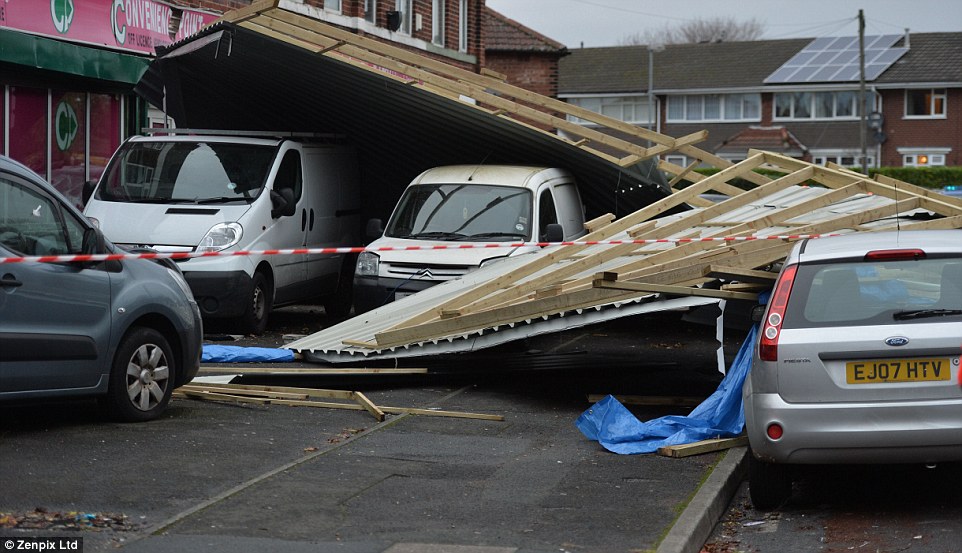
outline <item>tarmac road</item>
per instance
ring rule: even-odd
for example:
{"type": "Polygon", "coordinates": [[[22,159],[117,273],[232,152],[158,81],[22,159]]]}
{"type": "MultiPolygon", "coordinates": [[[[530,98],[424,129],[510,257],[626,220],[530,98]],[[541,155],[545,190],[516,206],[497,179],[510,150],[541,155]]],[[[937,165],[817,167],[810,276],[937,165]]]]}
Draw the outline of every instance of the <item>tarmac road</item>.
{"type": "MultiPolygon", "coordinates": [[[[102,420],[93,401],[0,405],[0,514],[0,536],[82,536],[85,551],[111,550],[119,546],[135,552],[212,551],[293,551],[505,553],[512,552],[698,551],[727,502],[725,489],[738,484],[742,449],[677,459],[651,455],[622,456],[609,453],[576,430],[574,421],[589,405],[586,394],[675,395],[707,397],[722,377],[714,371],[714,329],[679,323],[670,314],[644,322],[659,333],[639,341],[638,321],[552,338],[503,355],[553,356],[578,367],[540,371],[480,372],[475,368],[414,377],[383,379],[367,377],[307,382],[302,379],[295,385],[361,390],[378,405],[431,408],[503,415],[503,422],[408,415],[392,415],[379,424],[367,412],[270,405],[239,405],[176,399],[163,419],[143,425],[118,424],[102,420]],[[616,347],[621,339],[636,349],[606,365],[592,348],[616,347]]],[[[268,346],[277,334],[313,324],[309,307],[293,323],[261,340],[268,346]]],[[[685,411],[649,406],[632,409],[641,420],[685,411]]]]}

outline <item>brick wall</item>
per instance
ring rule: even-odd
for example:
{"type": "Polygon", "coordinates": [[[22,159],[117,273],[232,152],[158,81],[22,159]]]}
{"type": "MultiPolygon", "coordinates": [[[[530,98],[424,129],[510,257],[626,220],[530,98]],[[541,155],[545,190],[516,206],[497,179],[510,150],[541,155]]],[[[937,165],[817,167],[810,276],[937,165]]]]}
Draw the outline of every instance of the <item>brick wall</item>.
{"type": "Polygon", "coordinates": [[[488,52],[486,56],[486,68],[506,75],[510,84],[530,90],[549,97],[556,97],[558,81],[558,56],[553,54],[533,54],[488,52]]]}
{"type": "Polygon", "coordinates": [[[882,147],[882,166],[903,166],[902,154],[898,153],[898,148],[952,148],[946,156],[945,164],[949,166],[962,166],[962,89],[951,88],[947,90],[947,104],[946,109],[947,119],[905,119],[905,90],[882,91],[883,113],[884,119],[883,130],[888,138],[882,147]]]}

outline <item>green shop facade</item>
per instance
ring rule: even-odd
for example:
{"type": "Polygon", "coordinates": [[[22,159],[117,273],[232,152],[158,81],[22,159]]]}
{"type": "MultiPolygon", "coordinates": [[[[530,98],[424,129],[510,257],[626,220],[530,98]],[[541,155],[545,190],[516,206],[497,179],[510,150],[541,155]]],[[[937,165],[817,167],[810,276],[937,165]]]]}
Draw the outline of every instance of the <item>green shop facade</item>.
{"type": "Polygon", "coordinates": [[[84,181],[99,178],[111,156],[125,137],[138,132],[145,126],[164,125],[163,114],[149,106],[131,91],[146,70],[155,48],[178,41],[219,17],[216,13],[182,8],[156,0],[0,0],[0,152],[23,163],[51,182],[72,201],[79,204],[84,181]]]}

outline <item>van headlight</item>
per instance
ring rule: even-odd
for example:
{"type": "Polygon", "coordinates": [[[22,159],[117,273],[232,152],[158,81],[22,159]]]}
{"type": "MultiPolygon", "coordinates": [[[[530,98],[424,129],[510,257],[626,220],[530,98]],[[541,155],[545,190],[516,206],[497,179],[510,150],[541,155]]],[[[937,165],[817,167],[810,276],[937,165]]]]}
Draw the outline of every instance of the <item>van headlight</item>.
{"type": "Polygon", "coordinates": [[[243,232],[242,226],[236,222],[220,223],[213,226],[201,240],[197,248],[197,252],[217,252],[228,248],[238,243],[241,239],[243,232]]]}
{"type": "Polygon", "coordinates": [[[379,257],[377,254],[369,252],[361,252],[358,257],[356,266],[355,275],[360,276],[377,276],[379,268],[379,257]]]}

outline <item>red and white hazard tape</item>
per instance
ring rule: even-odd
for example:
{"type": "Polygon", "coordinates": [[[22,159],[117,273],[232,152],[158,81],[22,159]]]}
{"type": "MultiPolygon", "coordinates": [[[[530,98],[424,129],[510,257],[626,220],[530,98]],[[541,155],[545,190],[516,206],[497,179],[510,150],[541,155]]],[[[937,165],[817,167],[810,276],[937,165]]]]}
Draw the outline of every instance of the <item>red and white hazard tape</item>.
{"type": "Polygon", "coordinates": [[[763,240],[797,240],[833,236],[837,234],[806,234],[796,235],[706,237],[702,238],[602,240],[550,242],[529,242],[466,244],[454,244],[394,247],[389,246],[374,248],[360,247],[311,248],[252,250],[225,252],[148,252],[82,255],[60,255],[13,257],[0,257],[0,265],[5,264],[32,262],[58,263],[73,262],[91,262],[134,259],[171,259],[176,260],[207,257],[230,256],[300,255],[311,254],[347,254],[364,252],[462,250],[466,249],[571,246],[617,245],[640,245],[664,243],[681,244],[704,242],[737,242],[763,240]]]}

